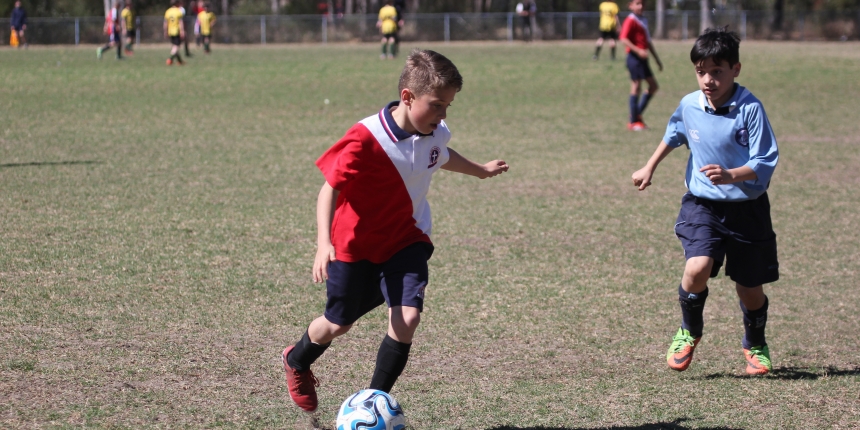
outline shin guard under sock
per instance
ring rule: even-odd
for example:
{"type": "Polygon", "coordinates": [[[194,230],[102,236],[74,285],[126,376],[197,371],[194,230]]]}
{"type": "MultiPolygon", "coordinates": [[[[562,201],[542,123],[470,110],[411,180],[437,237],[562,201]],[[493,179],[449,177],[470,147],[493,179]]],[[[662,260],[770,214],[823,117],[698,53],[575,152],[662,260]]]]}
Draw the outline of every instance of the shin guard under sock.
{"type": "Polygon", "coordinates": [[[744,349],[749,349],[754,346],[766,346],[765,331],[767,320],[767,313],[769,302],[765,295],[765,301],[762,307],[756,310],[750,311],[744,306],[743,302],[738,302],[743,313],[743,319],[745,334],[742,342],[744,349]]]}
{"type": "Polygon", "coordinates": [[[331,344],[331,342],[323,345],[314,343],[310,340],[307,331],[295,345],[293,349],[288,355],[287,360],[289,366],[299,372],[309,370],[311,364],[319,358],[331,344]]]}
{"type": "Polygon", "coordinates": [[[699,293],[688,293],[679,285],[678,291],[679,293],[679,301],[682,313],[682,328],[688,330],[693,337],[697,338],[702,336],[703,328],[703,310],[709,291],[707,288],[703,291],[699,293]]]}
{"type": "Polygon", "coordinates": [[[376,365],[369,388],[379,390],[386,392],[390,392],[398,378],[404,369],[407,363],[409,354],[411,348],[411,344],[401,343],[386,335],[379,348],[376,365]]]}

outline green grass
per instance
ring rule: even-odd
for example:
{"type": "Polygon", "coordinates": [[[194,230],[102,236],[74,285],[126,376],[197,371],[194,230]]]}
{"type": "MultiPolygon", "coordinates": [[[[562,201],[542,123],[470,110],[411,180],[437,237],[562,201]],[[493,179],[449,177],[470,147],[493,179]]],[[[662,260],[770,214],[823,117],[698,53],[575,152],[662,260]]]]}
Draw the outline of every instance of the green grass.
{"type": "MultiPolygon", "coordinates": [[[[743,376],[741,317],[731,282],[722,276],[712,282],[704,337],[690,370],[679,374],[665,368],[665,351],[679,322],[676,289],[683,265],[682,249],[671,231],[683,189],[686,152],[679,149],[664,162],[647,192],[637,193],[629,179],[658,145],[664,124],[682,96],[697,88],[687,54],[691,43],[657,43],[667,71],[657,75],[661,88],[645,115],[653,130],[634,134],[625,130],[628,83],[623,61],[590,61],[591,44],[425,44],[451,57],[466,80],[449,113],[453,148],[479,162],[501,157],[512,165],[508,174],[482,181],[446,172],[437,174],[429,197],[434,213],[434,254],[428,300],[407,370],[393,391],[418,429],[853,428],[860,420],[859,295],[857,291],[860,141],[856,134],[860,113],[860,44],[742,43],[742,82],[763,101],[780,144],[781,158],[770,192],[783,279],[765,289],[771,300],[768,334],[775,373],[756,380],[743,376]]],[[[325,291],[309,279],[315,244],[314,202],[323,179],[312,162],[350,126],[395,98],[401,61],[379,61],[376,45],[324,46],[216,47],[212,56],[196,55],[183,67],[165,67],[166,47],[145,47],[123,62],[96,59],[92,48],[32,48],[27,51],[0,51],[0,294],[0,428],[76,428],[201,427],[298,428],[309,420],[290,404],[278,356],[324,308],[325,291]]],[[[365,317],[317,362],[322,424],[331,429],[340,400],[368,383],[386,321],[381,308],[365,317]]]]}

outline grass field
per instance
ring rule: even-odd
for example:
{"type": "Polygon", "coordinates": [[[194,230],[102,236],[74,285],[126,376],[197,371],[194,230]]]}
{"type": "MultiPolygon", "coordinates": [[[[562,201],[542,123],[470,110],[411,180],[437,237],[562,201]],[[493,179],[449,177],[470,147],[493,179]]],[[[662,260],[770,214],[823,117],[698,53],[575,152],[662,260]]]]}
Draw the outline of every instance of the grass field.
{"type": "MultiPolygon", "coordinates": [[[[731,281],[722,276],[712,281],[704,337],[689,371],[676,374],[665,367],[665,350],[680,321],[676,292],[684,256],[672,229],[683,190],[686,150],[676,150],[661,166],[650,189],[637,193],[629,179],[658,145],[666,122],[682,96],[696,89],[687,43],[657,42],[667,70],[657,75],[662,88],[645,114],[651,130],[634,134],[625,129],[628,83],[623,61],[591,61],[591,44],[425,44],[450,56],[466,81],[448,114],[453,148],[476,161],[507,160],[510,172],[485,181],[444,172],[436,176],[429,198],[434,212],[434,253],[427,303],[409,365],[393,392],[417,429],[779,429],[860,428],[860,294],[857,287],[860,210],[860,137],[860,44],[742,43],[742,82],[763,101],[780,144],[781,159],[769,193],[780,248],[781,280],[765,288],[771,300],[768,336],[776,370],[765,378],[743,376],[741,316],[731,281]]],[[[215,47],[212,56],[195,55],[184,67],[166,67],[167,46],[140,48],[132,59],[97,61],[92,48],[32,48],[27,51],[0,50],[0,382],[0,428],[304,428],[310,420],[289,401],[278,354],[324,309],[325,290],[309,278],[315,247],[314,200],[323,180],[312,162],[350,126],[395,98],[401,61],[379,61],[377,45],[215,47]]],[[[319,423],[331,430],[341,399],[367,385],[386,322],[381,308],[365,317],[315,364],[321,402],[319,423]]]]}

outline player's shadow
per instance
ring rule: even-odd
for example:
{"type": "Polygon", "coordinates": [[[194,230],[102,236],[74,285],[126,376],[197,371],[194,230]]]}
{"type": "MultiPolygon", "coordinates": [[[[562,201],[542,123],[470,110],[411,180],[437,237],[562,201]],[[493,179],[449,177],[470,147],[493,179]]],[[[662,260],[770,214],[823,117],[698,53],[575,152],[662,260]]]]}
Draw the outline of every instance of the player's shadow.
{"type": "MultiPolygon", "coordinates": [[[[822,378],[852,376],[856,376],[860,375],[860,367],[856,367],[852,369],[838,369],[832,366],[827,366],[817,370],[809,368],[791,367],[777,367],[768,375],[763,378],[767,378],[785,380],[817,380],[822,378]]],[[[703,379],[707,380],[727,378],[742,379],[747,379],[751,376],[721,372],[702,376],[692,379],[703,379]]]]}
{"type": "Polygon", "coordinates": [[[0,164],[0,168],[24,167],[33,166],[52,166],[75,165],[81,165],[102,164],[102,161],[88,160],[84,160],[80,161],[69,161],[47,162],[38,162],[16,163],[12,163],[0,164]]]}
{"type": "MultiPolygon", "coordinates": [[[[694,428],[681,424],[691,419],[685,418],[679,418],[671,422],[663,422],[644,424],[636,426],[623,426],[601,427],[582,427],[578,428],[562,427],[547,427],[543,426],[535,427],[517,427],[505,426],[495,427],[486,430],[688,430],[694,428]]],[[[729,427],[695,427],[706,430],[743,430],[729,427]]]]}

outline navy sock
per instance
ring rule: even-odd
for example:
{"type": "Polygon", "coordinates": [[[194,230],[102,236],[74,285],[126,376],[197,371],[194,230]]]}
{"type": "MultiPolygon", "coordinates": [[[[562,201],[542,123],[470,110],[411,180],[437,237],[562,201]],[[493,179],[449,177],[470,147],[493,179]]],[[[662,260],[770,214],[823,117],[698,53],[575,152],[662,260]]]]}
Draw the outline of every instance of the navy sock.
{"type": "Polygon", "coordinates": [[[767,319],[767,313],[769,302],[766,296],[764,306],[759,309],[751,311],[746,308],[742,302],[739,303],[743,314],[743,319],[745,334],[742,342],[744,349],[749,349],[754,346],[766,346],[765,331],[767,319]]]}
{"type": "Polygon", "coordinates": [[[594,56],[595,58],[599,57],[599,55],[601,50],[601,46],[597,46],[595,50],[594,56]]]}
{"type": "Polygon", "coordinates": [[[637,102],[638,96],[636,95],[629,95],[630,120],[630,124],[636,122],[639,115],[638,106],[638,100],[637,102]]]}
{"type": "Polygon", "coordinates": [[[376,365],[369,388],[379,390],[386,392],[390,392],[398,378],[404,369],[407,363],[409,354],[411,348],[411,344],[401,343],[386,335],[379,348],[376,365]]]}
{"type": "Polygon", "coordinates": [[[290,367],[300,372],[308,370],[313,362],[317,360],[331,344],[331,342],[321,345],[314,343],[310,340],[307,331],[295,345],[293,349],[289,354],[287,360],[290,367]]]}
{"type": "Polygon", "coordinates": [[[704,322],[703,321],[703,313],[705,302],[707,298],[709,290],[706,288],[702,293],[687,293],[679,284],[679,301],[682,313],[682,323],[681,327],[689,331],[691,335],[695,338],[702,336],[704,322]]]}
{"type": "Polygon", "coordinates": [[[647,92],[642,95],[638,107],[639,115],[643,115],[642,114],[646,108],[650,100],[651,96],[652,95],[648,92],[647,92]]]}

